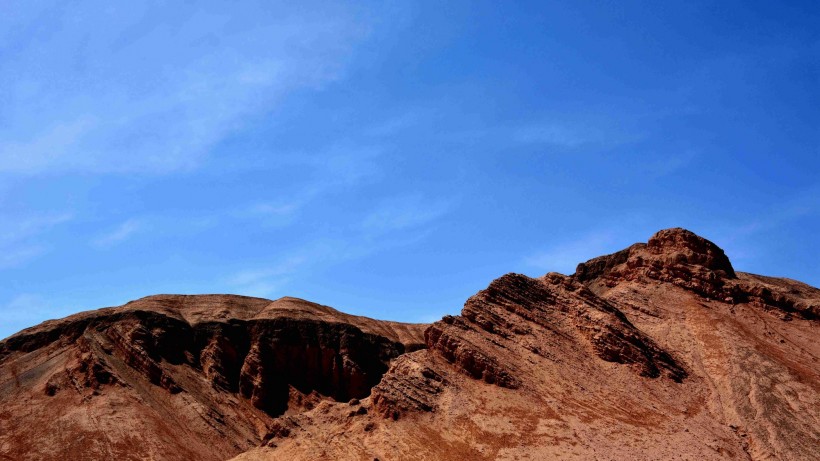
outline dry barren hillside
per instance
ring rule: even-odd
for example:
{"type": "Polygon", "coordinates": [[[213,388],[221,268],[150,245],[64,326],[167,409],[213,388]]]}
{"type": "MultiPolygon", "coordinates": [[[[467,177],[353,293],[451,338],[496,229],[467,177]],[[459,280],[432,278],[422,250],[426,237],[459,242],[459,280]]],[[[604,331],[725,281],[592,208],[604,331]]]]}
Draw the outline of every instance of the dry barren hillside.
{"type": "Polygon", "coordinates": [[[424,326],[384,322],[343,314],[328,307],[293,298],[275,300],[221,295],[185,296],[162,295],[145,298],[121,306],[79,314],[22,331],[0,343],[0,458],[19,460],[148,460],[224,460],[261,444],[277,416],[309,409],[323,399],[345,400],[366,397],[396,356],[422,347],[424,326]]]}
{"type": "Polygon", "coordinates": [[[46,323],[0,342],[0,459],[150,459],[327,460],[666,459],[813,460],[820,452],[820,290],[795,281],[736,272],[724,252],[713,243],[683,229],[667,229],[622,251],[581,263],[573,276],[552,273],[536,278],[515,274],[504,275],[467,300],[459,316],[447,316],[431,325],[406,325],[345,315],[330,308],[290,298],[275,301],[231,296],[158,296],[46,323]]]}

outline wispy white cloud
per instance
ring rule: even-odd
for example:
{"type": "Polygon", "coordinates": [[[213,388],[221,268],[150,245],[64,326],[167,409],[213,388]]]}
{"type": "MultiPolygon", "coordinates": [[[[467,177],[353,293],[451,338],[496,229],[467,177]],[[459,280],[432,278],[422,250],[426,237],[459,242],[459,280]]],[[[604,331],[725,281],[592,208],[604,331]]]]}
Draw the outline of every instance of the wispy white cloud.
{"type": "Polygon", "coordinates": [[[2,249],[2,254],[0,254],[0,269],[6,269],[20,266],[27,262],[40,256],[47,251],[45,247],[36,245],[37,246],[28,246],[17,248],[8,248],[2,249]]]}
{"type": "Polygon", "coordinates": [[[363,258],[394,247],[416,243],[428,234],[428,229],[435,220],[445,215],[452,208],[452,201],[430,200],[418,195],[396,197],[384,200],[364,217],[360,226],[345,230],[342,234],[334,237],[322,237],[306,243],[301,247],[287,253],[267,264],[261,264],[249,269],[240,270],[225,278],[223,283],[240,294],[264,297],[282,296],[290,283],[297,279],[306,277],[316,270],[326,270],[335,265],[363,258]],[[409,237],[407,231],[413,231],[409,237]]]}
{"type": "Polygon", "coordinates": [[[1,339],[22,329],[32,326],[49,319],[61,317],[65,313],[51,305],[40,295],[29,293],[23,293],[15,296],[4,303],[0,304],[0,315],[3,320],[0,326],[0,339],[1,339]]]}
{"type": "Polygon", "coordinates": [[[616,146],[642,139],[643,134],[613,119],[600,115],[589,115],[560,116],[529,122],[512,128],[508,135],[514,143],[525,145],[537,145],[550,146],[568,149],[577,149],[585,147],[616,146]]]}
{"type": "Polygon", "coordinates": [[[144,222],[134,218],[130,218],[112,230],[99,236],[92,241],[93,245],[102,248],[107,248],[121,243],[145,228],[144,222]]]}
{"type": "MultiPolygon", "coordinates": [[[[414,126],[419,123],[423,115],[418,111],[409,111],[405,113],[373,125],[364,130],[365,135],[378,138],[393,136],[414,126]]],[[[433,118],[434,114],[424,113],[424,117],[433,118]]]]}
{"type": "Polygon", "coordinates": [[[66,222],[72,219],[74,215],[64,212],[62,213],[48,213],[32,214],[21,216],[3,216],[3,227],[0,231],[0,245],[6,245],[21,241],[38,234],[46,231],[55,226],[66,222]]]}
{"type": "Polygon", "coordinates": [[[740,223],[732,223],[725,236],[729,240],[736,238],[759,233],[774,229],[804,217],[820,215],[820,185],[808,188],[781,202],[767,210],[761,210],[760,218],[740,223]]]}
{"type": "Polygon", "coordinates": [[[270,110],[282,97],[297,89],[319,89],[341,77],[354,45],[368,33],[361,20],[340,6],[327,9],[293,8],[279,4],[275,11],[231,5],[231,12],[188,10],[183,6],[135,5],[122,5],[115,9],[77,5],[66,18],[58,15],[15,15],[8,28],[37,35],[27,40],[12,36],[6,39],[19,44],[19,49],[3,48],[4,77],[0,76],[0,97],[4,102],[0,115],[11,122],[0,128],[0,172],[29,174],[77,171],[96,173],[125,172],[163,173],[198,166],[218,142],[242,127],[248,118],[270,110]],[[250,26],[235,30],[232,19],[245,15],[250,26]],[[151,16],[166,20],[145,28],[140,18],[151,16]],[[53,20],[53,27],[31,27],[30,21],[53,20]],[[95,40],[85,39],[93,22],[95,40]],[[60,34],[43,32],[50,29],[62,29],[60,34]],[[265,21],[256,21],[256,16],[267,16],[265,21]]]}
{"type": "Polygon", "coordinates": [[[228,283],[235,291],[243,295],[267,298],[277,297],[276,294],[286,286],[290,279],[283,274],[279,274],[275,271],[257,270],[259,271],[246,271],[238,274],[228,283]]]}
{"type": "Polygon", "coordinates": [[[364,182],[379,177],[380,171],[378,162],[383,152],[381,147],[369,145],[352,145],[344,143],[340,144],[318,154],[299,154],[292,156],[290,162],[312,168],[313,179],[306,194],[315,196],[323,192],[342,187],[358,186],[364,182]]]}
{"type": "Polygon", "coordinates": [[[37,133],[36,138],[25,140],[0,141],[0,172],[29,173],[46,170],[54,164],[61,161],[65,151],[78,144],[94,127],[95,121],[89,117],[83,117],[73,120],[59,121],[37,133]]]}
{"type": "Polygon", "coordinates": [[[524,261],[526,265],[544,272],[558,272],[569,274],[574,272],[577,264],[618,249],[613,249],[613,245],[616,241],[614,233],[610,231],[598,231],[579,236],[575,239],[552,245],[551,247],[527,256],[524,261]]]}
{"type": "Polygon", "coordinates": [[[251,220],[257,225],[268,227],[282,227],[292,224],[297,214],[306,204],[306,200],[299,198],[295,198],[288,200],[281,200],[259,201],[243,207],[236,211],[229,213],[231,216],[251,220]]]}
{"type": "Polygon", "coordinates": [[[674,173],[684,168],[692,162],[698,156],[693,150],[676,154],[664,153],[660,153],[656,155],[654,159],[641,164],[638,168],[649,178],[660,178],[674,173]]]}
{"type": "Polygon", "coordinates": [[[48,252],[48,246],[43,240],[42,236],[56,226],[70,221],[73,217],[71,213],[43,213],[19,216],[3,215],[4,228],[0,232],[0,269],[6,269],[20,266],[48,252]]]}
{"type": "Polygon", "coordinates": [[[523,146],[566,149],[572,151],[593,148],[611,148],[638,142],[647,138],[648,134],[644,120],[648,116],[640,106],[632,104],[628,107],[619,107],[617,111],[609,107],[592,108],[588,110],[571,110],[559,112],[548,111],[528,120],[524,120],[515,125],[499,127],[498,137],[523,146]]]}
{"type": "Polygon", "coordinates": [[[373,146],[354,146],[342,144],[318,153],[292,153],[281,156],[276,162],[284,168],[297,168],[303,177],[296,190],[290,190],[278,197],[257,200],[230,213],[234,216],[258,219],[261,224],[268,226],[282,226],[291,224],[298,213],[318,199],[337,192],[360,187],[378,178],[381,172],[378,163],[382,150],[373,146]]]}
{"type": "Polygon", "coordinates": [[[795,194],[790,198],[780,201],[776,206],[760,210],[757,218],[739,222],[729,222],[714,226],[712,230],[714,240],[722,247],[733,262],[746,263],[752,263],[766,251],[766,246],[760,244],[759,240],[785,226],[792,226],[801,219],[820,215],[820,186],[816,185],[807,188],[795,194]]]}
{"type": "Polygon", "coordinates": [[[390,198],[385,200],[380,204],[368,215],[363,219],[362,228],[370,235],[378,235],[391,232],[417,228],[430,223],[443,216],[449,211],[452,205],[450,201],[426,199],[420,195],[410,195],[390,198]]]}
{"type": "Polygon", "coordinates": [[[293,279],[316,265],[328,265],[340,260],[350,257],[349,250],[344,242],[336,241],[316,241],[297,249],[266,265],[259,265],[254,268],[241,270],[227,277],[224,281],[226,285],[240,294],[261,297],[275,297],[285,295],[281,291],[293,279]]]}
{"type": "Polygon", "coordinates": [[[554,123],[544,123],[523,126],[518,128],[513,131],[513,140],[519,143],[526,144],[550,144],[565,147],[574,148],[590,142],[593,135],[590,133],[582,131],[579,127],[572,127],[564,124],[554,123]]]}
{"type": "Polygon", "coordinates": [[[266,203],[258,203],[249,207],[248,212],[252,214],[268,216],[272,215],[277,216],[289,215],[301,207],[302,202],[298,200],[296,200],[289,202],[284,202],[274,203],[270,202],[266,203]]]}

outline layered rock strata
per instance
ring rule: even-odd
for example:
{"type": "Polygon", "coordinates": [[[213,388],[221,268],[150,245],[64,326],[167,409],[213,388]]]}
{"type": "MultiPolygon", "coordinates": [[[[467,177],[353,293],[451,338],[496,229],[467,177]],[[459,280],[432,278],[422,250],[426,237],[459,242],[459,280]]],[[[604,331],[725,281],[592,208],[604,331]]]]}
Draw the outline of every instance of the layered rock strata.
{"type": "Polygon", "coordinates": [[[29,329],[0,342],[0,459],[136,459],[337,460],[670,459],[813,460],[820,445],[820,290],[797,281],[738,272],[719,246],[684,229],[668,229],[622,251],[581,263],[573,275],[550,273],[538,278],[508,273],[468,299],[461,312],[429,325],[407,325],[347,315],[326,307],[290,297],[274,301],[233,296],[154,296],[114,308],[80,314],[29,329]]]}
{"type": "Polygon", "coordinates": [[[367,397],[387,369],[390,362],[408,350],[421,348],[423,326],[384,322],[338,313],[327,307],[292,298],[275,301],[229,296],[154,296],[119,307],[82,314],[28,329],[0,343],[0,366],[4,371],[0,387],[1,415],[20,413],[18,418],[0,419],[0,453],[15,459],[64,459],[76,456],[106,457],[105,453],[115,453],[119,459],[224,459],[262,442],[276,416],[302,411],[322,400],[343,401],[367,397]],[[50,424],[73,428],[68,443],[50,424]],[[34,423],[39,409],[53,417],[47,425],[34,423]],[[155,433],[170,424],[186,429],[160,434],[155,433]],[[129,432],[114,429],[118,423],[129,432]],[[24,409],[34,406],[34,415],[24,409]]]}

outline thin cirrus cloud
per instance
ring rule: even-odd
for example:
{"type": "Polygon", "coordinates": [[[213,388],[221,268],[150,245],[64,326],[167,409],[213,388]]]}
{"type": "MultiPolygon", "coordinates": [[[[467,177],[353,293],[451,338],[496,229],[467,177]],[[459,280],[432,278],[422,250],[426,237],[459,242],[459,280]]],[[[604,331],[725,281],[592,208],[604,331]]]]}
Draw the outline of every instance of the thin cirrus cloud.
{"type": "Polygon", "coordinates": [[[309,269],[318,265],[327,265],[353,257],[355,252],[350,248],[348,242],[327,240],[312,242],[286,254],[269,264],[238,271],[225,278],[221,283],[231,290],[244,295],[263,297],[272,297],[291,282],[291,280],[309,271],[309,269]]]}
{"type": "Polygon", "coordinates": [[[71,11],[24,11],[38,8],[22,3],[9,8],[16,11],[0,22],[7,32],[0,37],[0,59],[4,64],[0,83],[0,118],[10,122],[0,128],[0,172],[26,175],[68,171],[96,173],[164,173],[198,166],[217,143],[242,127],[248,118],[269,109],[290,92],[307,88],[319,88],[339,78],[353,46],[367,34],[356,15],[337,7],[323,14],[307,13],[311,9],[280,8],[276,15],[264,9],[237,6],[222,16],[218,11],[187,11],[192,7],[177,5],[132,4],[107,7],[90,3],[72,6],[71,11]],[[235,18],[249,19],[250,27],[237,28],[235,18]],[[144,17],[163,17],[158,23],[143,24],[144,17]],[[267,16],[265,21],[250,21],[255,15],[267,16]]]}
{"type": "Polygon", "coordinates": [[[3,220],[4,224],[2,231],[0,231],[0,245],[7,245],[26,240],[32,237],[47,231],[56,226],[71,220],[74,216],[70,213],[41,213],[27,216],[5,216],[3,220]]]}
{"type": "Polygon", "coordinates": [[[740,223],[730,222],[723,226],[716,226],[713,233],[713,240],[722,247],[733,262],[739,265],[751,265],[754,271],[754,265],[759,264],[761,259],[765,261],[766,246],[761,244],[761,240],[765,240],[784,228],[795,227],[799,228],[798,221],[820,215],[820,185],[812,185],[796,193],[791,197],[784,199],[775,206],[764,209],[759,218],[740,223]]]}
{"type": "Polygon", "coordinates": [[[362,228],[367,235],[381,235],[392,232],[418,228],[431,223],[447,214],[453,206],[451,201],[427,199],[417,195],[395,197],[384,201],[362,220],[362,228]]]}
{"type": "Polygon", "coordinates": [[[550,123],[536,124],[526,125],[513,130],[512,137],[515,142],[523,144],[543,144],[554,145],[569,148],[575,148],[591,142],[597,139],[597,137],[581,130],[564,124],[550,123]]]}
{"type": "Polygon", "coordinates": [[[44,235],[54,228],[71,220],[74,216],[69,213],[42,213],[28,216],[4,216],[4,228],[0,233],[0,269],[6,269],[20,266],[48,252],[48,247],[44,242],[44,235]]]}
{"type": "Polygon", "coordinates": [[[615,235],[609,231],[598,231],[583,235],[576,239],[557,244],[545,250],[533,253],[525,258],[524,264],[543,272],[560,272],[566,274],[574,273],[577,264],[588,260],[594,257],[611,252],[616,241],[615,235]]]}
{"type": "Polygon", "coordinates": [[[248,296],[267,297],[271,296],[288,283],[292,274],[298,270],[308,262],[303,255],[296,255],[287,258],[271,267],[260,269],[243,270],[229,277],[227,281],[227,285],[238,292],[248,296]]]}
{"type": "Polygon", "coordinates": [[[0,270],[19,266],[46,253],[46,247],[38,245],[19,248],[12,248],[2,252],[0,256],[0,270]]]}
{"type": "Polygon", "coordinates": [[[288,283],[289,279],[285,274],[275,270],[247,270],[236,274],[229,279],[228,284],[232,289],[245,296],[250,296],[266,298],[272,296],[288,283]]]}
{"type": "Polygon", "coordinates": [[[497,136],[503,139],[510,139],[513,143],[523,146],[555,147],[570,150],[594,149],[619,146],[639,142],[647,137],[646,125],[656,118],[656,114],[637,104],[620,106],[617,112],[610,109],[593,109],[589,111],[567,110],[561,113],[549,111],[536,118],[523,121],[517,125],[502,128],[506,131],[497,136]]]}
{"type": "Polygon", "coordinates": [[[108,248],[114,246],[123,242],[130,238],[135,234],[145,229],[145,223],[139,220],[133,218],[125,221],[109,232],[99,236],[92,241],[93,245],[99,248],[108,248]]]}
{"type": "Polygon", "coordinates": [[[8,333],[30,326],[37,322],[50,318],[55,318],[62,315],[59,309],[56,309],[52,306],[41,296],[37,294],[27,293],[22,293],[13,297],[5,303],[0,305],[0,309],[3,313],[3,323],[0,329],[0,341],[8,333]]]}
{"type": "Polygon", "coordinates": [[[312,273],[316,267],[328,267],[345,262],[359,259],[386,249],[414,243],[427,236],[432,225],[452,209],[452,201],[433,200],[417,195],[387,198],[366,214],[360,226],[349,229],[341,235],[330,238],[322,238],[306,244],[282,256],[268,265],[238,271],[224,279],[222,283],[235,292],[253,296],[272,297],[288,287],[292,282],[312,273]],[[413,235],[408,238],[406,231],[413,231],[413,235]]]}
{"type": "Polygon", "coordinates": [[[355,189],[376,179],[381,175],[379,161],[382,154],[381,149],[373,146],[361,146],[339,145],[326,151],[311,154],[301,153],[282,155],[276,160],[276,164],[282,168],[297,170],[305,174],[296,190],[289,190],[277,197],[257,200],[232,213],[235,217],[253,218],[258,219],[261,224],[269,226],[285,226],[291,224],[299,212],[308,207],[320,198],[344,190],[355,189]]]}

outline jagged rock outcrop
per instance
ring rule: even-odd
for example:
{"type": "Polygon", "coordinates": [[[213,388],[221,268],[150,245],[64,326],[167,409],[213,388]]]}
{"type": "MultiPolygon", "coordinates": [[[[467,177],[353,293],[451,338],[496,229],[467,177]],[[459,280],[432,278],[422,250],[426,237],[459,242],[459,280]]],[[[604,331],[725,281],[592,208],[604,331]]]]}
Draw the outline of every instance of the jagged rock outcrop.
{"type": "Polygon", "coordinates": [[[673,283],[702,295],[714,298],[725,297],[724,287],[728,280],[736,278],[735,271],[723,251],[713,243],[689,231],[677,228],[660,231],[651,237],[647,244],[639,243],[612,255],[602,256],[578,265],[574,277],[581,282],[599,281],[607,286],[611,286],[621,281],[647,279],[673,283]]]}
{"type": "Polygon", "coordinates": [[[602,287],[611,288],[623,282],[652,280],[671,283],[691,291],[706,298],[720,300],[730,304],[751,303],[766,310],[776,312],[786,319],[796,316],[806,319],[820,319],[820,301],[810,288],[798,282],[743,273],[736,273],[724,251],[713,243],[685,229],[676,228],[663,230],[652,236],[646,244],[638,243],[624,250],[579,264],[573,277],[580,282],[588,284],[591,288],[602,287]]]}
{"type": "Polygon", "coordinates": [[[448,362],[453,363],[461,370],[476,379],[480,379],[489,384],[496,384],[502,387],[514,389],[521,386],[520,380],[515,377],[515,371],[499,363],[496,359],[482,351],[482,346],[465,337],[472,327],[467,321],[459,317],[446,316],[440,323],[435,324],[426,330],[425,334],[429,347],[444,357],[448,362]]]}
{"type": "Polygon", "coordinates": [[[673,282],[692,277],[709,280],[736,278],[735,271],[723,250],[713,243],[685,229],[675,228],[660,231],[651,237],[647,243],[637,243],[624,250],[608,255],[595,258],[584,263],[579,264],[574,275],[576,279],[585,282],[602,277],[623,280],[640,274],[658,280],[673,282]],[[684,269],[695,267],[704,269],[704,271],[693,273],[684,269]]]}
{"type": "MultiPolygon", "coordinates": [[[[403,414],[415,412],[430,412],[436,409],[436,400],[446,384],[446,380],[430,366],[425,365],[410,354],[397,359],[392,365],[388,375],[373,389],[372,402],[377,413],[383,417],[397,420],[403,414]]],[[[424,352],[420,352],[415,355],[424,355],[424,352]]]]}
{"type": "Polygon", "coordinates": [[[625,250],[580,264],[572,276],[551,273],[539,278],[507,273],[467,300],[459,316],[446,316],[425,331],[426,349],[398,358],[362,405],[373,409],[365,415],[346,419],[348,410],[331,406],[305,412],[285,437],[277,437],[272,445],[242,454],[236,460],[297,459],[378,459],[382,460],[499,459],[812,459],[820,442],[820,350],[815,340],[819,326],[815,316],[819,290],[798,282],[737,272],[719,246],[684,229],[667,229],[625,250]]]}
{"type": "Polygon", "coordinates": [[[28,329],[0,343],[0,455],[14,459],[225,459],[236,455],[236,460],[310,459],[403,460],[592,459],[690,459],[812,460],[820,443],[820,290],[800,282],[737,272],[719,246],[684,229],[668,229],[622,251],[583,262],[572,276],[550,273],[538,278],[508,273],[468,299],[459,315],[447,316],[429,326],[373,321],[293,298],[274,301],[230,296],[155,296],[110,309],[81,314],[28,329]]]}
{"type": "Polygon", "coordinates": [[[1,414],[14,414],[16,419],[0,420],[0,455],[17,459],[102,459],[113,453],[119,459],[224,459],[260,443],[277,416],[312,406],[305,402],[326,399],[338,401],[367,397],[394,358],[421,345],[423,326],[384,322],[338,313],[329,308],[289,297],[276,301],[230,296],[154,296],[125,305],[45,323],[0,342],[0,369],[12,371],[15,379],[0,381],[1,414]],[[47,413],[59,425],[71,427],[73,441],[66,445],[62,435],[36,422],[47,413]],[[23,412],[26,406],[38,406],[45,414],[23,412]],[[162,432],[168,424],[192,430],[162,432]],[[117,425],[134,430],[123,432],[117,425]],[[75,407],[84,410],[80,417],[75,407]]]}

